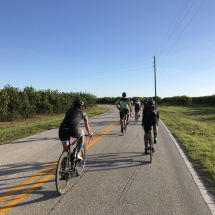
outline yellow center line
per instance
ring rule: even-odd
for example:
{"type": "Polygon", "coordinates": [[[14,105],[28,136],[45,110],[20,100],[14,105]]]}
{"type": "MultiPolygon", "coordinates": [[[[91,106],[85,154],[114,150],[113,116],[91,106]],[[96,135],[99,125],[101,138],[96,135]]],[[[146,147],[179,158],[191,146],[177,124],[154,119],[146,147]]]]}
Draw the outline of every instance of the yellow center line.
{"type": "MultiPolygon", "coordinates": [[[[26,190],[21,194],[14,198],[15,199],[11,201],[1,208],[0,209],[0,215],[4,214],[5,212],[9,210],[17,204],[45,182],[51,178],[55,173],[56,169],[53,170],[53,171],[41,179],[33,185],[26,190]]],[[[16,192],[25,186],[34,181],[41,176],[46,172],[56,166],[58,161],[57,159],[56,161],[49,165],[39,172],[32,176],[28,179],[23,182],[6,193],[1,196],[0,199],[0,204],[5,200],[11,196],[16,192]]],[[[87,149],[97,142],[99,140],[106,134],[111,130],[118,124],[119,124],[119,119],[113,123],[95,135],[94,134],[94,138],[97,137],[97,138],[93,140],[90,144],[86,146],[86,150],[87,149]],[[103,134],[100,136],[98,135],[103,134]]],[[[89,141],[88,140],[84,142],[86,143],[89,141]]]]}
{"type": "MultiPolygon", "coordinates": [[[[29,184],[37,179],[45,173],[51,169],[55,166],[57,165],[58,160],[56,160],[56,161],[52,163],[37,173],[32,176],[15,187],[10,190],[6,193],[1,196],[0,197],[0,204],[15,193],[16,192],[23,188],[25,186],[29,184]]],[[[95,135],[94,134],[94,139],[102,133],[109,128],[118,121],[118,120],[116,121],[95,135]]],[[[89,140],[85,141],[85,143],[89,142],[87,141],[89,140]]]]}
{"type": "Polygon", "coordinates": [[[30,194],[44,183],[48,180],[54,175],[55,175],[56,169],[53,170],[47,175],[34,184],[29,188],[23,192],[7,204],[0,209],[0,215],[2,215],[8,211],[9,210],[16,205],[30,194]]]}

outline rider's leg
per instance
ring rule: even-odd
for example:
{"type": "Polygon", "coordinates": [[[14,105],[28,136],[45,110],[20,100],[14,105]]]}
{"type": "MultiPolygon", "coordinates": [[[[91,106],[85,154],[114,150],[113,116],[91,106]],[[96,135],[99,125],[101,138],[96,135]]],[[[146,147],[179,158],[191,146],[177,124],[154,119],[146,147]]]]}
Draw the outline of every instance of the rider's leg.
{"type": "Polygon", "coordinates": [[[129,120],[130,116],[130,112],[128,112],[127,117],[127,122],[129,120]]]}
{"type": "Polygon", "coordinates": [[[120,112],[120,120],[121,132],[123,132],[123,114],[124,113],[120,112]]]}
{"type": "Polygon", "coordinates": [[[85,137],[85,133],[83,129],[80,129],[81,133],[81,137],[80,137],[78,142],[77,145],[77,153],[76,157],[79,159],[83,159],[80,154],[80,153],[82,150],[84,142],[85,137]]]}
{"type": "Polygon", "coordinates": [[[120,118],[120,125],[123,126],[123,119],[120,118]]]}
{"type": "Polygon", "coordinates": [[[156,124],[154,127],[153,125],[154,137],[154,143],[157,143],[157,138],[158,126],[156,124]]]}
{"type": "Polygon", "coordinates": [[[63,151],[68,151],[69,142],[67,141],[62,141],[63,151]]]}
{"type": "Polygon", "coordinates": [[[145,154],[147,154],[148,142],[149,133],[147,132],[146,131],[144,135],[145,149],[145,154]]]}

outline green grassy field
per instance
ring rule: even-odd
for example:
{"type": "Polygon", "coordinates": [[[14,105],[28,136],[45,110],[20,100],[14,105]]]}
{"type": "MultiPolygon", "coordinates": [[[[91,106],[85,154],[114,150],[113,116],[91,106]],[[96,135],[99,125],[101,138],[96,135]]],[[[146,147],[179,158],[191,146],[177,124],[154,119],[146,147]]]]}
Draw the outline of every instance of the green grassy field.
{"type": "MultiPolygon", "coordinates": [[[[44,131],[52,129],[59,127],[64,117],[64,115],[59,115],[61,116],[55,116],[44,119],[36,120],[37,121],[22,122],[16,123],[12,125],[5,126],[1,126],[0,129],[0,144],[4,144],[19,139],[32,135],[43,132],[44,131]]],[[[97,107],[95,108],[90,108],[86,110],[88,117],[90,117],[98,115],[108,111],[108,109],[104,108],[97,107]]]]}
{"type": "Polygon", "coordinates": [[[190,107],[168,106],[158,106],[160,117],[177,138],[182,144],[185,150],[185,153],[190,157],[192,161],[194,166],[198,169],[203,178],[207,183],[211,192],[215,195],[215,125],[214,127],[215,119],[215,107],[190,107]]]}

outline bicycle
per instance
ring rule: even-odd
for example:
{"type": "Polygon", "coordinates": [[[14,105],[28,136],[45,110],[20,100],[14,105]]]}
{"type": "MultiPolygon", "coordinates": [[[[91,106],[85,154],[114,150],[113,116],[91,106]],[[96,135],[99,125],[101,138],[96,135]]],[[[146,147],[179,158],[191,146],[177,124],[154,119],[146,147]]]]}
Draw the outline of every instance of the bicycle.
{"type": "Polygon", "coordinates": [[[127,113],[123,113],[123,136],[124,136],[127,130],[127,113]]]}
{"type": "MultiPolygon", "coordinates": [[[[147,148],[145,148],[145,154],[150,154],[150,163],[152,163],[152,161],[154,150],[154,143],[152,139],[152,126],[150,126],[150,130],[148,131],[149,135],[149,140],[147,144],[147,148]]],[[[143,127],[142,127],[143,129],[145,128],[143,127]]]]}
{"type": "MultiPolygon", "coordinates": [[[[72,138],[71,136],[68,138],[69,142],[68,151],[64,151],[61,155],[58,161],[56,172],[55,182],[57,191],[60,195],[62,195],[67,191],[69,183],[69,180],[77,175],[80,176],[82,173],[84,169],[86,162],[86,146],[84,142],[82,150],[81,152],[82,160],[76,158],[77,148],[77,143],[75,148],[71,152],[71,145],[73,145],[78,142],[79,138],[78,138],[73,142],[72,143],[72,138]]],[[[84,135],[86,136],[90,136],[89,142],[87,143],[91,143],[92,139],[92,135],[84,135]]]]}
{"type": "Polygon", "coordinates": [[[135,119],[137,123],[139,121],[140,113],[140,111],[137,111],[136,114],[136,119],[135,119]]]}

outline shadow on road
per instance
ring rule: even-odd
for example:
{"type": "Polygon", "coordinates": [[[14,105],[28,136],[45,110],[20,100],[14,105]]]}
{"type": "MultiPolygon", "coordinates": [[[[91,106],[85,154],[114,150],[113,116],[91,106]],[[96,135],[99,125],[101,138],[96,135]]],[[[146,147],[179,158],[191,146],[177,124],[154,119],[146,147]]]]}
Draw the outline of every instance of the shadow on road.
{"type": "Polygon", "coordinates": [[[141,152],[137,153],[138,152],[126,152],[128,153],[122,152],[124,153],[114,153],[100,154],[88,155],[87,158],[87,167],[90,167],[84,172],[102,171],[106,171],[116,169],[133,168],[131,167],[146,165],[150,163],[149,161],[145,161],[143,160],[143,156],[145,156],[145,154],[141,152]]]}

